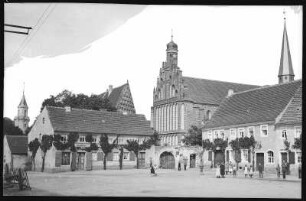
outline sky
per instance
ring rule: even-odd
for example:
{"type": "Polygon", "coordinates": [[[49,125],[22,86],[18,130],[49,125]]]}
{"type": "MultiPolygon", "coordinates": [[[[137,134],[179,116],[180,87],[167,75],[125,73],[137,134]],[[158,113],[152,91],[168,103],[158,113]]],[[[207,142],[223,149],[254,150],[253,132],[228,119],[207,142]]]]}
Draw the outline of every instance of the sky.
{"type": "Polygon", "coordinates": [[[42,101],[52,95],[56,95],[65,89],[77,94],[82,93],[87,95],[100,94],[106,91],[109,85],[116,87],[123,85],[128,80],[134,102],[136,113],[145,115],[150,120],[150,109],[153,104],[153,92],[162,63],[166,58],[166,45],[171,39],[171,28],[173,32],[173,41],[178,44],[178,65],[183,72],[183,76],[258,85],[270,85],[277,84],[283,31],[284,27],[284,10],[295,79],[302,79],[302,19],[303,11],[301,6],[169,6],[165,5],[159,6],[100,4],[66,4],[62,3],[54,4],[17,4],[5,4],[5,23],[15,24],[33,27],[29,35],[21,35],[5,33],[4,111],[4,116],[13,119],[17,114],[17,109],[24,88],[29,110],[30,126],[39,114],[42,101]]]}

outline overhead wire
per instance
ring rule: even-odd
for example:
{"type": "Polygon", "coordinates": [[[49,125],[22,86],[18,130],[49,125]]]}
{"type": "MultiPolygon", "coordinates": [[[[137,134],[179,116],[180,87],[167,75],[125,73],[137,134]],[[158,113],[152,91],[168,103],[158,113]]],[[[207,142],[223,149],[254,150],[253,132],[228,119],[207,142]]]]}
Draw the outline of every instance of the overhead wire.
{"type": "Polygon", "coordinates": [[[56,6],[56,3],[51,9],[49,8],[53,5],[52,4],[51,2],[46,9],[44,11],[37,21],[37,23],[33,26],[32,33],[29,34],[23,41],[19,47],[15,52],[12,57],[7,64],[8,66],[16,57],[21,55],[25,48],[31,41],[37,33],[39,30],[49,17],[50,15],[54,10],[56,6]]]}

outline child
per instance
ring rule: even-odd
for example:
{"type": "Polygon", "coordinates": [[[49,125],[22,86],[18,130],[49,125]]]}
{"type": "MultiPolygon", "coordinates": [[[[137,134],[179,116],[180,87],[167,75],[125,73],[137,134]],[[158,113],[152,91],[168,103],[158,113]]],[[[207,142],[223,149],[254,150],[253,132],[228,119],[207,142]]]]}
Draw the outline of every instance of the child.
{"type": "Polygon", "coordinates": [[[253,175],[253,168],[251,164],[249,171],[249,175],[251,179],[253,175]]]}
{"type": "Polygon", "coordinates": [[[151,169],[151,175],[153,176],[157,176],[156,169],[157,169],[157,165],[155,163],[154,167],[152,164],[151,169]]]}
{"type": "Polygon", "coordinates": [[[216,170],[216,176],[217,178],[221,178],[220,168],[220,164],[218,162],[216,170]]]}
{"type": "Polygon", "coordinates": [[[245,179],[248,175],[248,169],[247,165],[245,165],[244,169],[245,179]]]}

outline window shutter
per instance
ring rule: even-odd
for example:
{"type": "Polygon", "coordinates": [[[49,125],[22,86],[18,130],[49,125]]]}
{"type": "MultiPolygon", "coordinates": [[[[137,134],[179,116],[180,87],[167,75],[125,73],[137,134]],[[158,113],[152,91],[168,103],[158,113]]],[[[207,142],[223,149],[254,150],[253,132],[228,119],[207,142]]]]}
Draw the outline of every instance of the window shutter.
{"type": "Polygon", "coordinates": [[[97,152],[97,161],[102,161],[103,159],[103,153],[101,152],[97,152]]]}
{"type": "Polygon", "coordinates": [[[289,164],[295,164],[295,152],[289,152],[289,164]]]}
{"type": "Polygon", "coordinates": [[[60,151],[56,151],[55,156],[55,167],[60,167],[62,162],[62,152],[60,151]]]}
{"type": "Polygon", "coordinates": [[[252,151],[248,150],[248,162],[251,163],[251,152],[252,151]]]}
{"type": "Polygon", "coordinates": [[[208,154],[208,161],[212,161],[212,151],[209,151],[208,154]]]}
{"type": "Polygon", "coordinates": [[[130,161],[135,161],[135,155],[133,151],[130,151],[130,161]]]}
{"type": "Polygon", "coordinates": [[[113,153],[111,152],[107,154],[107,161],[113,161],[113,153]]]}

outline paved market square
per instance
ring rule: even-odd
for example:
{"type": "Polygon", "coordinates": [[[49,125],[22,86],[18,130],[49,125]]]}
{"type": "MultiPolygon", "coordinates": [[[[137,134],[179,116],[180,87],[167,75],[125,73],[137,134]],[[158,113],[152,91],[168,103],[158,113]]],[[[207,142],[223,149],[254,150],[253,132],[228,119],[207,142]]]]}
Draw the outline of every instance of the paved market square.
{"type": "Polygon", "coordinates": [[[198,197],[255,198],[301,198],[301,180],[294,176],[288,176],[286,180],[276,178],[276,175],[264,175],[264,179],[259,179],[255,173],[255,178],[245,178],[241,171],[235,179],[231,174],[224,178],[214,178],[214,171],[207,171],[201,176],[198,169],[190,169],[183,171],[161,169],[157,170],[158,176],[150,176],[148,169],[128,169],[126,170],[105,170],[84,171],[53,173],[27,172],[32,190],[19,191],[17,187],[10,189],[4,189],[4,196],[17,196],[21,195],[26,196],[94,196],[139,197],[198,197]]]}

